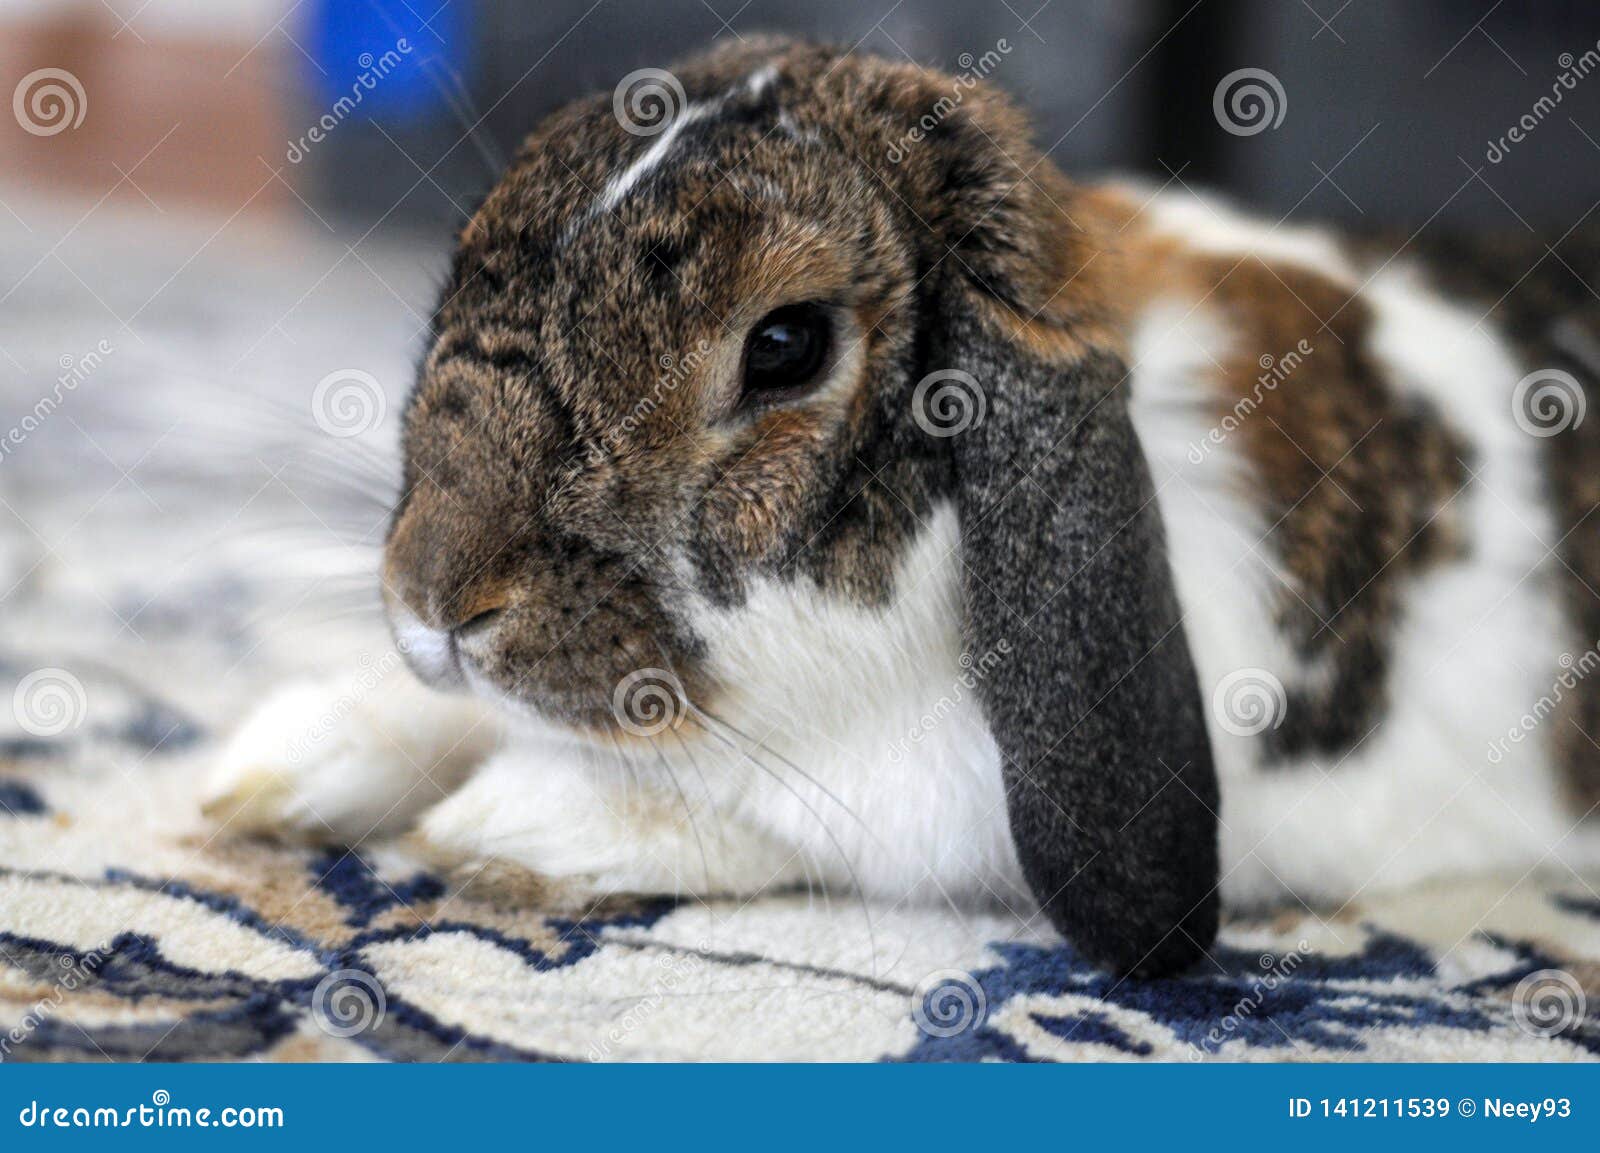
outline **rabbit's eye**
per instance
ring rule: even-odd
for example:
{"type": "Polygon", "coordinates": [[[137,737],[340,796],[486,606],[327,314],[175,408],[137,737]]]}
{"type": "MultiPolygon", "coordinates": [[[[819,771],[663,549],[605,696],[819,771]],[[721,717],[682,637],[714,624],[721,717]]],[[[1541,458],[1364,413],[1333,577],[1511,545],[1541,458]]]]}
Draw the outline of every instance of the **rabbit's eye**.
{"type": "Polygon", "coordinates": [[[796,389],[811,382],[824,368],[830,350],[832,323],[826,310],[819,305],[806,303],[786,306],[773,311],[756,324],[747,340],[744,354],[743,387],[745,393],[759,395],[796,389]]]}

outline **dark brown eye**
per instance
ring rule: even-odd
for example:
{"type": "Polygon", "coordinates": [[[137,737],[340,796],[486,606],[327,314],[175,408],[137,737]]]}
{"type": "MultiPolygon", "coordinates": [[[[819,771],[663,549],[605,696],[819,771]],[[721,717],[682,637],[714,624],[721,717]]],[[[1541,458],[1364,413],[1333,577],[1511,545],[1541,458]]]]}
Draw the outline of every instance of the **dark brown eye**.
{"type": "Polygon", "coordinates": [[[812,382],[824,368],[830,351],[832,324],[828,313],[821,305],[804,303],[782,307],[773,311],[756,324],[747,340],[744,357],[743,388],[747,395],[758,395],[797,389],[812,382]]]}

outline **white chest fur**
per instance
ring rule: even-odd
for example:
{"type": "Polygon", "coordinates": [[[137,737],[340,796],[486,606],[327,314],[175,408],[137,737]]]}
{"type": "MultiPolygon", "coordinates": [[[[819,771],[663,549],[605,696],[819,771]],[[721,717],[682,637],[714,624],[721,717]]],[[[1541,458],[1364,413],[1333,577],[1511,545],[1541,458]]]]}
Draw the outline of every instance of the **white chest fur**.
{"type": "Polygon", "coordinates": [[[738,798],[739,814],[787,842],[802,846],[822,876],[843,876],[839,862],[846,857],[866,889],[894,900],[917,895],[981,896],[988,892],[1012,904],[1023,900],[1007,822],[998,753],[977,703],[984,675],[1008,653],[962,654],[959,531],[955,510],[943,504],[928,518],[895,578],[894,604],[883,611],[858,608],[824,596],[804,582],[762,584],[736,612],[699,611],[695,624],[708,643],[713,666],[727,687],[717,710],[777,756],[762,756],[769,772],[730,764],[745,786],[738,798]]]}

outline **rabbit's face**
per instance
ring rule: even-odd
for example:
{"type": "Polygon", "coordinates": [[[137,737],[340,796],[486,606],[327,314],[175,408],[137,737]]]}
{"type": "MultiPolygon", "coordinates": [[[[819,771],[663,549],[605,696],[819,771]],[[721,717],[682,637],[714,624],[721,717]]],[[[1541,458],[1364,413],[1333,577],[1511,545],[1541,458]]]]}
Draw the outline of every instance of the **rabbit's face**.
{"type": "Polygon", "coordinates": [[[1127,282],[1113,211],[1070,184],[1029,146],[1023,120],[974,82],[829,49],[755,42],[730,47],[677,71],[683,99],[659,130],[633,131],[629,93],[573,106],[546,121],[466,228],[405,425],[406,494],[387,542],[386,585],[391,615],[416,667],[433,681],[464,681],[526,713],[614,737],[722,706],[763,723],[781,711],[811,734],[841,717],[893,724],[892,700],[916,718],[960,670],[961,650],[1006,653],[978,685],[984,737],[998,750],[1011,832],[1024,875],[1060,930],[1120,971],[1173,968],[1215,935],[1216,791],[1201,699],[1183,632],[1151,477],[1128,414],[1124,341],[1127,282]]]}
{"type": "Polygon", "coordinates": [[[696,704],[718,691],[693,624],[697,609],[738,606],[755,578],[809,582],[858,604],[885,601],[898,558],[948,481],[949,460],[913,420],[909,396],[919,375],[917,294],[929,251],[913,239],[911,212],[854,151],[879,145],[853,139],[831,106],[774,68],[726,62],[680,73],[693,94],[666,129],[648,137],[627,132],[607,99],[562,111],[532,139],[464,231],[405,423],[406,497],[394,520],[385,563],[389,611],[417,669],[434,682],[465,683],[539,715],[582,727],[612,730],[619,683],[639,669],[665,669],[696,704]]]}

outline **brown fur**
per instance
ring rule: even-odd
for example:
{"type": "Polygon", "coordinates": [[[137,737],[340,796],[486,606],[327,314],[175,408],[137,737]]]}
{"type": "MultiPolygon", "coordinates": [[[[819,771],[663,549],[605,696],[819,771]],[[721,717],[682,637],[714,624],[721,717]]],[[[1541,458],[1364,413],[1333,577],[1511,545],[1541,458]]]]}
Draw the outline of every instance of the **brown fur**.
{"type": "MultiPolygon", "coordinates": [[[[1066,365],[1099,348],[1126,358],[1131,319],[1156,292],[1175,293],[1224,313],[1240,340],[1213,380],[1216,419],[1257,393],[1260,404],[1235,435],[1256,483],[1270,556],[1285,585],[1269,610],[1309,664],[1327,671],[1321,688],[1295,701],[1274,738],[1282,755],[1348,748],[1380,719],[1403,590],[1419,571],[1460,549],[1449,508],[1472,462],[1433,411],[1401,398],[1364,351],[1372,319],[1348,286],[1294,266],[1204,255],[1145,229],[1136,204],[1112,191],[1077,189],[1031,148],[1023,119],[1001,96],[980,88],[896,164],[889,150],[950,88],[950,79],[917,67],[788,42],[751,42],[721,49],[676,71],[692,101],[728,104],[610,213],[594,207],[608,182],[651,147],[618,124],[608,95],[564,108],[537,129],[463,233],[406,425],[407,499],[395,520],[386,569],[391,593],[430,623],[447,627],[494,607],[505,615],[486,673],[508,692],[582,725],[607,726],[611,689],[634,668],[669,666],[694,696],[715,696],[683,606],[685,585],[712,604],[738,604],[755,576],[812,582],[864,605],[884,602],[903,546],[951,484],[951,461],[911,427],[909,393],[922,374],[934,286],[959,280],[985,319],[1037,359],[1066,365]],[[749,327],[773,307],[807,300],[834,303],[860,365],[843,387],[772,406],[740,406],[738,353],[749,327]],[[1280,357],[1306,339],[1313,350],[1273,389],[1258,389],[1262,355],[1280,357]],[[771,62],[778,76],[766,96],[736,95],[755,70],[771,62]]],[[[1563,467],[1569,507],[1583,502],[1598,468],[1563,467]]],[[[1600,560],[1573,543],[1574,570],[1600,589],[1600,560]]],[[[1585,708],[1585,729],[1600,736],[1600,690],[1585,708]]]]}
{"type": "Polygon", "coordinates": [[[1147,229],[1133,200],[1102,191],[1100,199],[1118,226],[1129,311],[1162,295],[1222,314],[1235,339],[1234,348],[1210,377],[1212,419],[1221,423],[1242,402],[1251,405],[1230,435],[1248,467],[1243,497],[1260,506],[1262,541],[1281,582],[1270,610],[1304,662],[1327,672],[1319,691],[1299,691],[1273,741],[1282,756],[1347,748],[1380,720],[1403,590],[1420,569],[1459,550],[1450,505],[1465,480],[1465,449],[1433,410],[1402,399],[1367,352],[1372,321],[1366,303],[1332,276],[1252,256],[1240,259],[1199,252],[1147,229]]]}
{"type": "Polygon", "coordinates": [[[912,427],[908,395],[921,374],[932,286],[959,277],[1002,325],[1052,359],[1075,357],[1114,327],[1091,209],[1078,222],[1077,192],[1027,144],[1024,121],[1000,96],[980,90],[898,166],[885,159],[890,145],[948,89],[948,79],[912,66],[789,43],[749,43],[715,52],[676,71],[692,101],[724,100],[723,112],[687,130],[674,156],[610,211],[595,209],[607,182],[651,146],[620,127],[608,97],[573,104],[541,125],[464,230],[405,427],[407,499],[396,515],[385,564],[389,592],[430,625],[448,629],[491,607],[503,614],[483,671],[506,691],[577,723],[606,725],[616,682],[637,667],[669,666],[695,696],[715,693],[697,662],[699,643],[681,609],[685,582],[710,603],[738,603],[755,576],[813,580],[840,596],[872,605],[886,598],[901,547],[949,485],[950,461],[912,427]],[[740,406],[739,353],[749,327],[772,308],[810,300],[836,306],[859,368],[844,386],[773,406],[740,406]],[[770,61],[779,72],[768,95],[740,94],[747,77],[770,61]],[[689,367],[663,387],[664,361],[689,367]]]}

